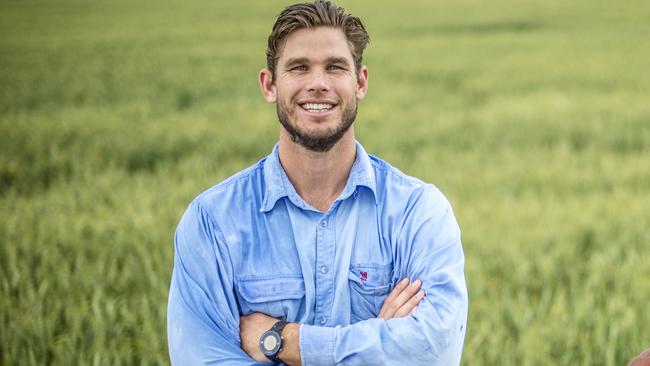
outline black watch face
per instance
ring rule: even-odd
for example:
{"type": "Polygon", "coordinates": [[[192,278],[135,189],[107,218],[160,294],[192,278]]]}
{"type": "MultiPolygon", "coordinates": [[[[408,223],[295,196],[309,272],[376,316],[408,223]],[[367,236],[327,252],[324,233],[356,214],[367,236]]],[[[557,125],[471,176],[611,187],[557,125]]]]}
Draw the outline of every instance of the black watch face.
{"type": "Polygon", "coordinates": [[[281,345],[281,339],[278,333],[271,331],[266,331],[260,339],[260,348],[263,353],[268,356],[274,356],[278,351],[281,345]]]}

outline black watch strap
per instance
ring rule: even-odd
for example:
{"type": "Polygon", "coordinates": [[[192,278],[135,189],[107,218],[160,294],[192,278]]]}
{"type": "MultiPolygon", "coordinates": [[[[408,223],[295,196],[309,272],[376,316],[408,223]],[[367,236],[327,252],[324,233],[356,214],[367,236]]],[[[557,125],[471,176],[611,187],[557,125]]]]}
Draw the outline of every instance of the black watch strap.
{"type": "Polygon", "coordinates": [[[281,336],[281,333],[283,329],[288,323],[287,321],[283,320],[279,320],[272,326],[271,330],[278,332],[281,336]]]}
{"type": "Polygon", "coordinates": [[[277,349],[277,351],[271,354],[264,353],[267,358],[274,363],[278,363],[279,360],[277,356],[282,349],[282,337],[281,333],[283,329],[288,323],[287,321],[283,320],[279,320],[264,334],[271,332],[277,334],[279,341],[279,346],[277,349]]]}

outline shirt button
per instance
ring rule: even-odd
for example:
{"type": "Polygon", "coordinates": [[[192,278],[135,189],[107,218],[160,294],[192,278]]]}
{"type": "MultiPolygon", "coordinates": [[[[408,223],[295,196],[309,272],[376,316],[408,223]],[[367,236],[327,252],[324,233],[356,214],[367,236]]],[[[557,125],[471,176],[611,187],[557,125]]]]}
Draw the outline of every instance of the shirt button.
{"type": "Polygon", "coordinates": [[[327,319],[326,317],[322,317],[320,320],[320,324],[323,325],[327,323],[327,319]]]}
{"type": "Polygon", "coordinates": [[[328,225],[328,221],[326,220],[322,220],[320,224],[321,224],[322,227],[326,227],[328,225]]]}
{"type": "Polygon", "coordinates": [[[327,266],[323,266],[322,268],[321,266],[321,271],[324,275],[325,274],[328,272],[328,268],[327,266]]]}

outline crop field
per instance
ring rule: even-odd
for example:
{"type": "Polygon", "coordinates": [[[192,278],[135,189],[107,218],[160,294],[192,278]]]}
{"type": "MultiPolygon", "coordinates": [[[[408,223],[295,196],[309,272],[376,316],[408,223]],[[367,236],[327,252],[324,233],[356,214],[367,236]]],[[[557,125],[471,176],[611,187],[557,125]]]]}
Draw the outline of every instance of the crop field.
{"type": "MultiPolygon", "coordinates": [[[[370,92],[360,105],[355,132],[367,151],[386,160],[407,173],[436,184],[450,199],[463,232],[470,310],[462,365],[623,365],[650,345],[650,8],[647,0],[610,1],[590,0],[562,1],[340,1],[341,5],[363,18],[372,40],[363,58],[370,71],[370,92]]],[[[257,87],[257,73],[265,64],[266,39],[276,16],[286,3],[273,1],[163,1],[0,0],[0,365],[168,365],[166,338],[166,302],[173,257],[173,232],[182,212],[195,195],[271,152],[279,127],[273,105],[266,104],[257,87]]]]}

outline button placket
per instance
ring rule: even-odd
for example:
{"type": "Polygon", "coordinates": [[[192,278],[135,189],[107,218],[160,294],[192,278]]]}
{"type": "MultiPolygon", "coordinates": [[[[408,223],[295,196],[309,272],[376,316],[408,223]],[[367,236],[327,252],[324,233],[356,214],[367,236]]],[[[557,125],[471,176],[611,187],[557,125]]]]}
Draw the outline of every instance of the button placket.
{"type": "Polygon", "coordinates": [[[315,320],[322,325],[327,325],[329,318],[333,304],[334,292],[334,279],[330,271],[335,259],[335,234],[333,216],[330,214],[321,218],[318,223],[317,230],[316,262],[317,266],[316,279],[316,289],[317,295],[314,309],[315,320]]]}

